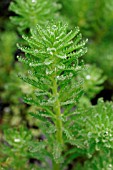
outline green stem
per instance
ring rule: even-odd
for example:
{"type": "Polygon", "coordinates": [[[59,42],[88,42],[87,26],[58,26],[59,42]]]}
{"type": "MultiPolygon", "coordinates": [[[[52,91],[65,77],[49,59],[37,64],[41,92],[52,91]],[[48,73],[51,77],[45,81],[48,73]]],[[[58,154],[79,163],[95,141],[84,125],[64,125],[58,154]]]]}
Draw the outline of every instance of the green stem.
{"type": "Polygon", "coordinates": [[[53,170],[60,170],[60,164],[57,164],[55,161],[53,165],[53,170]]]}
{"type": "MultiPolygon", "coordinates": [[[[63,144],[62,133],[62,122],[61,117],[60,102],[58,97],[58,93],[57,89],[58,89],[57,82],[54,77],[53,82],[53,91],[52,89],[53,93],[53,96],[56,97],[57,97],[57,99],[54,105],[54,110],[56,117],[56,123],[55,121],[56,127],[56,140],[62,145],[63,144]]],[[[59,164],[55,162],[54,161],[54,165],[53,170],[60,170],[60,164],[59,164]]]]}
{"type": "MultiPolygon", "coordinates": [[[[56,117],[56,131],[57,129],[56,134],[56,138],[59,143],[60,141],[60,144],[63,144],[62,135],[62,122],[61,117],[60,102],[58,98],[57,99],[54,105],[54,110],[56,117]]],[[[57,97],[58,96],[57,87],[58,89],[57,84],[56,80],[55,79],[53,82],[53,93],[54,97],[57,97]]]]}

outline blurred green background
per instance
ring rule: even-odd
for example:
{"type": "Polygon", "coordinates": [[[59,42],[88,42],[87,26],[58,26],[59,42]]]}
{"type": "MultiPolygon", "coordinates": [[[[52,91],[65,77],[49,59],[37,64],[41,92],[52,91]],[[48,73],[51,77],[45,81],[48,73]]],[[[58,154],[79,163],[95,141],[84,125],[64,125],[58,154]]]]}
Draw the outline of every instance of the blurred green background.
{"type": "MultiPolygon", "coordinates": [[[[33,13],[31,5],[25,12],[25,15],[21,15],[25,8],[21,5],[19,13],[18,10],[19,6],[15,7],[9,5],[13,0],[0,0],[0,119],[1,131],[0,135],[2,142],[3,134],[2,129],[10,127],[20,126],[20,124],[28,128],[32,131],[33,135],[41,138],[40,132],[37,133],[37,122],[31,116],[26,113],[31,110],[35,110],[35,107],[24,104],[21,97],[25,94],[31,93],[33,89],[28,85],[22,82],[18,77],[18,72],[25,72],[25,68],[18,62],[16,56],[20,55],[24,56],[24,54],[17,49],[17,43],[24,43],[21,37],[22,34],[30,34],[30,28],[34,27],[35,23],[41,24],[45,24],[46,20],[52,19],[61,20],[69,25],[68,30],[72,29],[78,25],[84,38],[88,38],[88,50],[87,54],[83,58],[87,66],[87,70],[79,75],[78,79],[84,78],[84,84],[85,94],[83,98],[81,98],[80,107],[86,107],[91,104],[96,105],[98,98],[103,97],[104,101],[108,100],[109,101],[113,101],[113,0],[105,1],[107,0],[66,0],[50,1],[50,4],[45,0],[46,6],[40,15],[37,12],[33,13]],[[57,5],[52,6],[54,1],[57,2],[57,5]],[[51,10],[48,12],[46,12],[47,8],[51,10]],[[36,20],[34,22],[33,15],[36,20]],[[45,13],[45,16],[41,15],[45,13]]],[[[87,170],[88,160],[85,165],[87,170]]],[[[82,165],[78,165],[78,169],[80,169],[82,165]]],[[[98,160],[95,159],[91,162],[95,162],[98,160]]],[[[99,158],[101,160],[101,154],[99,158]]],[[[96,168],[99,169],[99,167],[96,168]]]]}

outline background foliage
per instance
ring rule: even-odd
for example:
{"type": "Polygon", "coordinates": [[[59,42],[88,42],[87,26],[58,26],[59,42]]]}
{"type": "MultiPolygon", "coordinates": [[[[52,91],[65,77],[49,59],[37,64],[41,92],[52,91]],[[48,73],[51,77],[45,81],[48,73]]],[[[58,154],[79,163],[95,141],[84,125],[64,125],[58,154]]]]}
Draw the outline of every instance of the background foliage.
{"type": "MultiPolygon", "coordinates": [[[[69,170],[83,169],[90,170],[113,170],[113,138],[112,140],[113,132],[112,126],[113,124],[113,105],[112,101],[113,91],[113,51],[112,47],[113,43],[113,34],[112,32],[113,26],[112,22],[113,18],[113,1],[99,0],[101,1],[93,0],[47,0],[5,0],[7,1],[1,0],[0,5],[0,89],[0,168],[3,170],[38,169],[42,170],[44,169],[49,170],[53,168],[54,161],[59,162],[61,161],[60,169],[69,170]],[[45,69],[49,77],[53,76],[50,69],[52,61],[51,56],[55,51],[50,45],[54,40],[53,36],[42,29],[46,30],[45,25],[49,23],[50,29],[50,33],[56,29],[52,26],[54,19],[56,24],[59,21],[63,22],[63,25],[68,24],[66,28],[59,26],[59,33],[65,32],[66,33],[78,26],[80,29],[83,36],[83,39],[88,38],[88,44],[87,42],[88,52],[82,58],[80,52],[77,60],[82,70],[76,74],[74,76],[71,81],[76,83],[75,93],[73,94],[69,91],[73,90],[67,85],[65,90],[70,98],[75,94],[76,105],[71,105],[71,107],[63,106],[62,109],[62,114],[66,108],[67,112],[71,110],[70,115],[66,117],[62,117],[62,121],[64,125],[63,139],[66,143],[64,148],[52,138],[56,130],[52,123],[50,114],[45,113],[49,120],[47,123],[44,118],[34,114],[37,110],[36,106],[29,104],[33,102],[26,99],[27,105],[22,101],[23,96],[29,96],[35,99],[33,92],[37,89],[31,85],[29,85],[18,78],[18,73],[32,77],[35,73],[28,72],[29,66],[29,62],[31,63],[30,69],[35,71],[36,64],[33,55],[32,57],[33,61],[29,61],[26,65],[24,65],[18,61],[16,56],[22,56],[18,59],[24,63],[25,53],[31,53],[36,46],[35,41],[41,44],[42,38],[45,43],[48,50],[44,51],[45,46],[38,46],[42,51],[48,54],[49,60],[45,58],[40,62],[46,65],[40,69],[43,74],[45,69]],[[40,37],[33,31],[37,24],[41,24],[41,27],[37,27],[40,37]],[[31,34],[37,38],[31,41],[29,38],[31,34]],[[31,46],[31,52],[23,47],[23,46],[31,46]],[[46,122],[44,124],[40,124],[39,118],[46,122]],[[84,95],[81,96],[82,86],[84,90],[84,95]],[[22,45],[22,48],[19,44],[20,49],[17,48],[17,43],[22,45]],[[86,65],[85,68],[82,60],[83,59],[86,65]],[[78,102],[77,94],[80,97],[78,102]],[[21,38],[24,33],[23,37],[26,41],[21,38]],[[45,135],[48,140],[45,140],[45,135]],[[76,143],[74,140],[76,137],[76,143]],[[51,143],[48,142],[50,139],[51,143]]],[[[69,50],[64,48],[66,42],[63,42],[63,37],[62,38],[58,41],[63,44],[62,46],[63,50],[58,51],[58,72],[57,72],[59,87],[63,87],[62,79],[68,74],[64,70],[65,63],[62,57],[63,55],[65,58],[64,52],[71,50],[77,52],[72,45],[69,50]]],[[[64,104],[68,100],[62,89],[60,97],[64,104]]],[[[43,83],[39,85],[50,92],[51,90],[48,86],[43,83]]],[[[39,93],[35,92],[38,97],[38,102],[40,102],[43,97],[47,98],[47,95],[39,98],[39,93]]],[[[20,77],[32,85],[32,82],[21,75],[20,77]]],[[[45,106],[50,109],[52,106],[45,106]]],[[[81,33],[77,38],[81,38],[81,33]]],[[[51,97],[51,101],[55,101],[51,97]]],[[[83,41],[80,47],[84,44],[83,41]]],[[[70,66],[74,65],[72,62],[70,66]]]]}

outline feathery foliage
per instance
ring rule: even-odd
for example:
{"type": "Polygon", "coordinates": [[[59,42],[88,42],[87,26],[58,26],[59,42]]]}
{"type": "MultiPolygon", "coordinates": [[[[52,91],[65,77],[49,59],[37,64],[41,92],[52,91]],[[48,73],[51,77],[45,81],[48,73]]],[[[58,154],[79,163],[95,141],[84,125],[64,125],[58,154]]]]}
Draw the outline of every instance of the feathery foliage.
{"type": "Polygon", "coordinates": [[[103,90],[104,86],[103,88],[103,83],[105,82],[106,78],[106,76],[103,76],[103,71],[94,65],[85,65],[87,66],[85,70],[81,72],[80,73],[77,78],[80,82],[81,79],[84,79],[83,90],[84,88],[84,94],[80,99],[79,103],[79,107],[89,107],[90,104],[91,106],[91,99],[95,98],[96,95],[102,90],[103,90]]]}
{"type": "Polygon", "coordinates": [[[0,44],[1,48],[0,53],[0,65],[1,69],[0,76],[1,77],[0,81],[1,87],[5,84],[3,83],[6,83],[8,77],[10,72],[11,71],[13,62],[14,62],[13,55],[14,52],[16,47],[15,42],[16,44],[17,38],[16,33],[12,31],[6,31],[8,32],[0,33],[0,44]],[[7,75],[7,79],[5,75],[5,77],[4,78],[4,74],[7,75]],[[13,40],[12,42],[12,38],[13,36],[13,40]]]}
{"type": "Polygon", "coordinates": [[[109,0],[109,2],[105,0],[99,0],[101,1],[95,0],[74,0],[60,0],[60,1],[62,4],[62,15],[63,13],[65,17],[66,16],[72,26],[77,25],[80,27],[84,34],[86,36],[97,40],[97,41],[104,37],[111,25],[113,18],[112,8],[113,2],[112,0],[109,0]],[[95,36],[96,35],[98,36],[95,36]]]}
{"type": "Polygon", "coordinates": [[[95,46],[95,44],[90,44],[89,47],[88,54],[86,58],[86,61],[90,63],[96,63],[103,71],[106,76],[109,83],[109,88],[112,88],[113,82],[113,73],[112,75],[113,69],[113,47],[112,49],[113,44],[112,41],[109,40],[109,42],[105,39],[104,38],[103,42],[99,43],[95,46]]]}
{"type": "Polygon", "coordinates": [[[84,164],[79,164],[72,170],[101,170],[99,169],[106,170],[112,170],[113,168],[112,151],[111,154],[109,151],[106,155],[105,157],[105,153],[97,154],[95,155],[93,159],[92,158],[84,162],[84,164]]]}
{"type": "Polygon", "coordinates": [[[113,36],[112,32],[113,28],[113,1],[111,0],[108,1],[104,0],[81,0],[60,0],[61,4],[62,4],[62,8],[61,12],[68,21],[71,28],[73,28],[77,24],[80,28],[83,34],[85,38],[86,36],[89,40],[88,52],[85,58],[85,62],[92,64],[96,64],[96,66],[102,69],[104,74],[107,76],[107,86],[112,86],[108,88],[113,89],[113,81],[112,83],[113,76],[112,71],[113,73],[113,64],[112,66],[113,60],[112,51],[113,41],[112,43],[113,36]]]}
{"type": "Polygon", "coordinates": [[[95,97],[95,95],[97,95],[103,88],[102,84],[103,84],[106,79],[106,76],[103,76],[103,71],[94,65],[87,65],[87,69],[83,72],[80,73],[78,77],[80,80],[80,78],[84,78],[84,85],[83,85],[85,93],[88,99],[91,99],[95,97]]]}
{"type": "Polygon", "coordinates": [[[9,168],[14,170],[18,170],[22,169],[26,170],[28,169],[28,165],[27,162],[29,157],[30,159],[30,153],[28,152],[29,146],[28,148],[28,143],[31,141],[32,137],[31,132],[27,130],[22,127],[17,130],[16,128],[10,129],[11,128],[4,130],[4,137],[3,142],[4,140],[4,146],[3,143],[0,147],[1,151],[2,151],[0,157],[1,157],[0,162],[0,168],[4,170],[8,170],[9,168]]]}
{"type": "MultiPolygon", "coordinates": [[[[80,127],[81,125],[79,132],[78,132],[82,139],[85,139],[85,144],[88,149],[88,151],[87,151],[90,157],[95,151],[102,151],[107,152],[109,148],[113,149],[113,129],[112,125],[113,119],[113,104],[112,102],[108,102],[104,103],[102,99],[99,99],[98,103],[96,106],[92,106],[86,111],[81,111],[80,118],[79,116],[77,123],[76,121],[76,126],[80,123],[80,127]],[[84,122],[82,127],[80,122],[84,122]],[[85,117],[83,116],[85,113],[85,117]]],[[[79,128],[79,125],[78,126],[79,128]]]]}
{"type": "MultiPolygon", "coordinates": [[[[78,140],[77,147],[72,148],[65,153],[67,160],[64,164],[64,167],[68,164],[72,162],[74,160],[79,157],[85,162],[86,161],[86,166],[82,169],[89,169],[89,167],[91,165],[92,169],[95,169],[95,166],[92,165],[92,163],[93,162],[98,161],[97,168],[97,170],[99,170],[99,167],[103,166],[99,160],[100,155],[102,157],[108,156],[107,157],[106,159],[109,159],[110,155],[109,154],[113,155],[112,154],[113,144],[113,130],[112,126],[113,118],[113,104],[112,102],[108,102],[104,103],[102,99],[99,99],[98,104],[94,106],[91,106],[86,109],[79,108],[75,115],[72,115],[68,121],[64,126],[66,126],[68,130],[69,131],[73,132],[74,135],[76,135],[76,143],[78,140]],[[89,159],[92,159],[91,164],[88,165],[87,163],[91,160],[89,159]]],[[[103,163],[105,158],[102,159],[103,163]]],[[[78,166],[79,168],[78,164],[76,167],[78,166]]],[[[72,168],[75,169],[77,168],[72,168]]]]}
{"type": "Polygon", "coordinates": [[[61,7],[61,5],[57,3],[57,0],[53,1],[54,0],[47,0],[49,1],[43,0],[13,0],[15,1],[11,2],[9,9],[17,14],[16,15],[16,16],[11,17],[12,22],[16,25],[19,26],[19,30],[22,31],[28,29],[26,28],[31,28],[35,27],[37,23],[44,25],[47,21],[51,19],[55,19],[59,17],[58,11],[61,7]]]}
{"type": "MultiPolygon", "coordinates": [[[[102,99],[99,99],[97,105],[92,106],[91,102],[98,97],[97,95],[103,88],[103,84],[105,80],[109,81],[110,89],[113,83],[111,82],[112,74],[112,39],[113,35],[111,31],[113,27],[112,21],[113,17],[113,1],[99,0],[101,1],[93,0],[90,1],[86,0],[47,0],[12,0],[11,4],[9,8],[14,13],[11,20],[19,31],[19,44],[24,44],[24,46],[18,45],[19,49],[17,52],[14,46],[17,40],[17,36],[11,24],[0,17],[1,24],[0,25],[1,36],[0,40],[1,48],[0,52],[1,62],[1,78],[0,82],[1,86],[0,107],[0,112],[2,109],[2,114],[0,114],[0,125],[2,125],[0,130],[0,170],[25,170],[30,169],[35,170],[73,170],[77,169],[92,170],[113,170],[113,162],[112,158],[113,154],[113,130],[112,126],[113,118],[113,102],[108,102],[104,103],[102,99]],[[75,25],[79,26],[85,37],[89,38],[89,51],[85,61],[94,65],[83,65],[82,57],[87,51],[85,44],[88,40],[83,40],[79,30],[75,25]],[[18,53],[18,62],[13,58],[13,54],[18,53]],[[13,127],[24,123],[25,128],[13,127]],[[24,82],[17,78],[17,72],[20,72],[19,76],[24,82]],[[23,92],[24,96],[25,105],[21,99],[23,92]],[[68,28],[64,23],[64,19],[66,23],[70,23],[68,28]],[[63,18],[63,23],[57,22],[63,18]],[[22,40],[20,35],[25,34],[22,40]],[[68,32],[71,28],[75,29],[68,32]],[[22,51],[20,57],[20,49],[22,51]],[[106,73],[106,77],[102,75],[106,73]],[[85,93],[83,95],[83,88],[85,93]]],[[[1,0],[1,3],[8,4],[6,1],[1,0]]]]}
{"type": "Polygon", "coordinates": [[[79,31],[79,28],[75,28],[75,30],[67,33],[67,26],[60,23],[49,23],[45,29],[37,25],[36,29],[31,29],[31,38],[24,36],[23,37],[28,43],[28,47],[23,47],[19,45],[17,46],[26,54],[26,58],[18,57],[18,60],[28,65],[28,75],[24,76],[23,75],[19,75],[23,80],[36,88],[34,94],[35,95],[28,96],[24,98],[25,102],[31,105],[36,105],[37,109],[36,113],[29,113],[33,116],[41,121],[40,127],[42,130],[48,143],[50,149],[51,157],[54,163],[54,169],[59,169],[60,167],[59,163],[63,162],[62,153],[64,146],[65,142],[71,143],[72,140],[76,144],[74,137],[63,124],[67,119],[68,115],[73,114],[74,110],[73,109],[76,105],[83,92],[81,85],[81,82],[77,82],[76,79],[77,74],[84,68],[83,62],[79,62],[79,58],[86,53],[87,50],[85,46],[87,40],[82,40],[82,37],[79,31]]]}

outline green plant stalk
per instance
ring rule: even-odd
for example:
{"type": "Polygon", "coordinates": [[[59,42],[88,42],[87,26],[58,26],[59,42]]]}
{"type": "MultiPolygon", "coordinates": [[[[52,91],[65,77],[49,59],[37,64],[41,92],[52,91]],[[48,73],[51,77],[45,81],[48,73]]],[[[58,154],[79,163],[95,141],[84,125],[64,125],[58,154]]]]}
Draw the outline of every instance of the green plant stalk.
{"type": "Polygon", "coordinates": [[[53,169],[54,170],[60,170],[60,165],[58,163],[54,162],[53,169]]]}
{"type": "MultiPolygon", "coordinates": [[[[56,134],[56,138],[59,142],[61,145],[63,143],[62,136],[62,122],[60,117],[61,117],[60,103],[58,98],[55,103],[54,110],[56,114],[56,126],[57,130],[56,134]]],[[[54,82],[53,95],[56,96],[58,96],[57,88],[57,84],[55,80],[54,82]]]]}
{"type": "MultiPolygon", "coordinates": [[[[60,117],[61,117],[60,102],[58,98],[57,99],[54,105],[54,110],[56,117],[56,123],[55,121],[56,127],[56,140],[62,145],[63,144],[62,133],[62,121],[60,117]]],[[[53,95],[54,97],[58,97],[58,92],[57,89],[58,91],[57,81],[57,79],[56,81],[54,76],[53,81],[53,90],[52,88],[53,95]]],[[[60,170],[60,164],[55,162],[54,163],[53,170],[60,170]]]]}
{"type": "MultiPolygon", "coordinates": [[[[57,23],[50,23],[46,26],[47,30],[39,25],[31,32],[31,37],[22,36],[28,42],[28,46],[23,47],[21,46],[17,46],[26,54],[28,54],[24,60],[22,56],[18,57],[19,61],[23,62],[24,64],[29,65],[30,72],[24,76],[20,76],[20,78],[29,84],[33,85],[37,90],[33,97],[29,95],[23,99],[25,102],[31,105],[36,105],[43,108],[37,113],[32,113],[33,116],[38,119],[38,113],[42,124],[45,119],[42,119],[48,117],[50,121],[46,123],[44,129],[42,126],[42,132],[46,134],[49,142],[47,147],[51,147],[48,151],[50,155],[53,165],[52,170],[61,170],[61,160],[65,160],[63,153],[61,153],[65,151],[64,147],[65,143],[64,138],[65,136],[67,141],[70,145],[72,140],[75,140],[75,137],[71,134],[71,130],[68,131],[68,126],[70,130],[70,125],[64,124],[65,116],[63,120],[63,114],[61,111],[61,106],[63,106],[64,110],[68,107],[73,108],[78,100],[81,96],[81,91],[82,89],[77,86],[73,83],[74,79],[74,75],[78,74],[78,67],[81,71],[83,66],[79,65],[78,58],[86,53],[85,42],[86,44],[87,40],[81,42],[81,35],[79,32],[79,28],[75,28],[75,30],[67,33],[67,26],[59,22],[57,23]],[[68,87],[70,92],[67,96],[64,95],[65,91],[64,86],[66,86],[66,91],[68,87]],[[50,133],[54,133],[54,136],[50,136],[50,133]],[[47,127],[51,128],[49,132],[48,131],[47,127]],[[42,114],[45,108],[45,114],[42,114]],[[71,95],[74,90],[76,92],[71,95]],[[71,90],[70,85],[72,88],[71,90]]],[[[43,143],[39,143],[43,148],[43,143]]],[[[44,157],[46,157],[46,153],[44,153],[44,157]]],[[[46,147],[46,143],[45,142],[44,147],[46,147]]],[[[67,109],[66,113],[69,111],[67,109]]],[[[43,159],[39,158],[41,161],[43,159]]]]}

